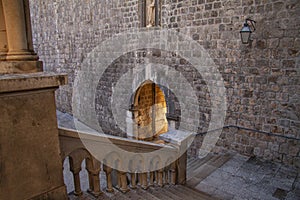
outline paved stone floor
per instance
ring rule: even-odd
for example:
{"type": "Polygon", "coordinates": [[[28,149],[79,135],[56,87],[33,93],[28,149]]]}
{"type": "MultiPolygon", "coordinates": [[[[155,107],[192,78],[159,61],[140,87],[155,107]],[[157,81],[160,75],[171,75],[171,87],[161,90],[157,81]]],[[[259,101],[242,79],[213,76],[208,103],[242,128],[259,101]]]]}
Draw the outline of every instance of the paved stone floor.
{"type": "MultiPolygon", "coordinates": [[[[263,162],[257,159],[235,154],[221,166],[217,168],[211,173],[197,184],[194,184],[195,189],[206,193],[221,199],[237,199],[243,200],[247,199],[268,200],[276,200],[280,199],[295,200],[300,200],[300,183],[299,170],[276,163],[267,162],[263,162]]],[[[201,170],[196,173],[203,173],[203,171],[201,170]]],[[[189,173],[190,175],[195,176],[195,174],[189,173]]]]}

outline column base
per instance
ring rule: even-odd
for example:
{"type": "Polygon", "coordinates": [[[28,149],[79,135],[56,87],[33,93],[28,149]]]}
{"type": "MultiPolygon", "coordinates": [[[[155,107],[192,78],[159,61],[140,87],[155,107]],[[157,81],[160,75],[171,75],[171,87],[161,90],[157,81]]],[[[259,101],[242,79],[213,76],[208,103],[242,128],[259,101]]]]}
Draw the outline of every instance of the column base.
{"type": "Polygon", "coordinates": [[[43,71],[43,65],[42,61],[0,61],[0,74],[12,74],[19,73],[17,74],[26,73],[30,73],[39,72],[43,71]]]}
{"type": "Polygon", "coordinates": [[[9,51],[6,55],[6,60],[9,61],[38,61],[38,57],[39,58],[34,52],[26,51],[9,51]]]}
{"type": "Polygon", "coordinates": [[[5,61],[6,60],[7,52],[8,51],[0,51],[0,61],[5,61]]]}

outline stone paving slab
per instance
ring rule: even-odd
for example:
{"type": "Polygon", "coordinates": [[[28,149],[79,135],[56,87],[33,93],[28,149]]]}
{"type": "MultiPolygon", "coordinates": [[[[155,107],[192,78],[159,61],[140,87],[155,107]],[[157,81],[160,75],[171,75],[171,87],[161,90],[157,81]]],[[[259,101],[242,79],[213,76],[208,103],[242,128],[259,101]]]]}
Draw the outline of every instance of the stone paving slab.
{"type": "MultiPolygon", "coordinates": [[[[300,199],[300,192],[299,169],[294,168],[276,163],[269,162],[265,162],[253,157],[248,157],[237,154],[235,154],[232,158],[201,181],[195,186],[195,189],[206,193],[214,197],[222,199],[228,199],[243,200],[247,199],[268,200],[276,200],[281,199],[296,200],[300,199]]],[[[201,170],[197,173],[203,173],[201,170]]]]}

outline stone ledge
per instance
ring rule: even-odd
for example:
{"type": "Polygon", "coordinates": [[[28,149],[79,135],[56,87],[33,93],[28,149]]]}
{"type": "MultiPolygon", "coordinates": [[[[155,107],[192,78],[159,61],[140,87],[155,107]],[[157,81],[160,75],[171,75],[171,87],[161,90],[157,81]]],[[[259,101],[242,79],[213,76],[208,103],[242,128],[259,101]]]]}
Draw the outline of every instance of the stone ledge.
{"type": "Polygon", "coordinates": [[[16,74],[31,73],[42,72],[43,70],[43,63],[40,61],[1,61],[0,64],[0,74],[16,74]]]}
{"type": "Polygon", "coordinates": [[[184,142],[194,138],[196,136],[193,133],[185,131],[183,131],[175,129],[170,129],[169,131],[160,135],[159,136],[160,139],[173,144],[180,145],[184,142]]]}
{"type": "Polygon", "coordinates": [[[58,86],[67,84],[68,81],[67,74],[59,74],[51,72],[37,72],[39,73],[21,74],[9,74],[0,76],[0,93],[16,92],[18,91],[33,90],[47,88],[59,87],[58,86]]]}

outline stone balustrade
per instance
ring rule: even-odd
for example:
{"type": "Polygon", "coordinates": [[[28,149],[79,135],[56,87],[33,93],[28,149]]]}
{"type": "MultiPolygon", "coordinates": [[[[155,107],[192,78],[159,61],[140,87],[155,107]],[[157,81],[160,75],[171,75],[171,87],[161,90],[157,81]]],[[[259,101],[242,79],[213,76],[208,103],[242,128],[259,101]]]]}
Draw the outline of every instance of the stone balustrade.
{"type": "Polygon", "coordinates": [[[106,181],[106,192],[114,192],[115,188],[125,193],[131,189],[139,187],[146,189],[150,186],[156,185],[162,187],[167,184],[184,184],[186,176],[186,154],[180,155],[181,150],[179,145],[158,144],[142,141],[105,135],[98,135],[87,132],[75,130],[74,128],[59,127],[59,135],[62,160],[69,157],[70,170],[73,174],[74,186],[74,194],[80,196],[83,192],[80,186],[80,178],[79,174],[81,170],[81,163],[85,160],[86,169],[88,173],[89,187],[88,191],[95,196],[99,196],[102,192],[100,188],[101,181],[106,181]],[[116,151],[112,151],[114,145],[126,151],[130,152],[141,153],[141,155],[129,158],[122,156],[116,151]],[[89,142],[89,148],[92,147],[101,149],[104,160],[98,161],[85,145],[89,142]],[[99,175],[102,169],[106,175],[106,180],[100,180],[99,175]],[[150,152],[154,154],[151,159],[143,157],[145,152],[150,152]],[[107,137],[111,141],[107,143],[107,137]],[[163,149],[163,151],[156,151],[163,149]]]}

